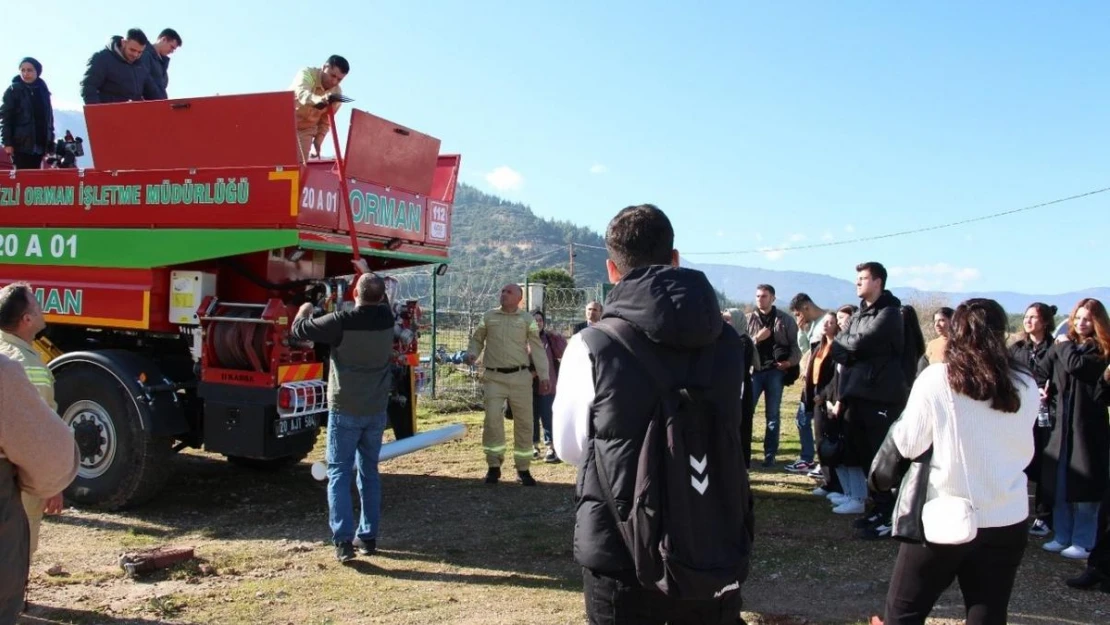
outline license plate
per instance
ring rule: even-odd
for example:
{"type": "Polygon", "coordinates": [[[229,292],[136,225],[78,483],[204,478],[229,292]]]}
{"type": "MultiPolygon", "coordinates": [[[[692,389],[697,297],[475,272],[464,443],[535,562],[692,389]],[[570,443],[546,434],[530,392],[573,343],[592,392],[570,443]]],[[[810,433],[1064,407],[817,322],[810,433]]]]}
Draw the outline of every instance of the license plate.
{"type": "Polygon", "coordinates": [[[317,428],[317,415],[311,414],[299,416],[280,418],[275,422],[275,437],[280,438],[299,433],[306,430],[317,428]]]}

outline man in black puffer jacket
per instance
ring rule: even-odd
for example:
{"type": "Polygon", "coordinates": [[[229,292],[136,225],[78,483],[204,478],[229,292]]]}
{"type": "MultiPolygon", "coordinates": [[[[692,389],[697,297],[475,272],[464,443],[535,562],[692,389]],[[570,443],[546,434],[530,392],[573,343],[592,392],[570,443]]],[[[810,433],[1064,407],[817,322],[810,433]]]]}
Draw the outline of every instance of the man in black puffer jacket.
{"type": "MultiPolygon", "coordinates": [[[[879,262],[867,262],[857,266],[857,294],[861,299],[860,309],[851,317],[847,331],[840,334],[831,345],[831,358],[841,365],[839,394],[847,432],[846,441],[850,454],[866,474],[891,425],[899,416],[908,399],[909,389],[902,362],[905,345],[905,331],[900,300],[886,289],[887,271],[879,262]]],[[[890,536],[894,498],[890,492],[871,492],[874,510],[854,523],[863,538],[882,538],[890,536]]]]}
{"type": "Polygon", "coordinates": [[[152,78],[149,64],[143,61],[143,54],[150,42],[141,29],[133,28],[127,31],[126,37],[113,36],[104,49],[97,51],[89,58],[81,87],[82,98],[85,104],[96,104],[165,99],[152,78]]]}
{"type": "MultiPolygon", "coordinates": [[[[744,358],[740,334],[722,320],[715,291],[702,272],[678,267],[678,254],[673,248],[673,229],[667,217],[653,205],[625,207],[610,223],[606,234],[608,275],[615,286],[606,299],[602,323],[617,318],[630,325],[640,338],[632,351],[594,326],[572,336],[563,357],[554,405],[553,444],[558,457],[579,468],[576,492],[576,519],[573,550],[576,561],[583,567],[586,612],[590,625],[617,623],[651,623],[732,624],[740,622],[742,574],[708,599],[676,599],[639,583],[635,562],[615,519],[611,501],[626,515],[636,497],[637,463],[654,411],[663,396],[643,361],[654,358],[679,384],[700,387],[714,407],[716,416],[736,432],[736,463],[718,463],[726,472],[715,473],[706,498],[722,497],[724,493],[741,493],[735,502],[740,518],[729,529],[729,538],[750,546],[754,524],[748,476],[740,456],[741,394],[737,391],[748,365],[744,358]],[[707,368],[695,374],[691,358],[705,348],[707,368]]],[[[736,545],[719,544],[721,555],[736,545]]]]}

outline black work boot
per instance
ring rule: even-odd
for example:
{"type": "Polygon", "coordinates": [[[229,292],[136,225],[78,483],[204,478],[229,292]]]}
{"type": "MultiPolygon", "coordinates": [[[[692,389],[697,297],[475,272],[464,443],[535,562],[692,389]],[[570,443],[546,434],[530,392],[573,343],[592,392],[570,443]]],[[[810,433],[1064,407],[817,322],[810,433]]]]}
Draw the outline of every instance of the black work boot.
{"type": "Polygon", "coordinates": [[[1070,587],[1080,589],[1093,589],[1097,587],[1104,592],[1110,592],[1110,578],[1103,574],[1093,567],[1087,567],[1085,571],[1080,575],[1066,580],[1066,584],[1070,587]]]}
{"type": "Polygon", "coordinates": [[[487,472],[485,479],[485,484],[497,484],[501,476],[501,469],[498,467],[490,467],[487,472]]]}
{"type": "Polygon", "coordinates": [[[517,481],[522,485],[525,486],[536,486],[537,483],[528,470],[517,471],[518,477],[517,481]]]}

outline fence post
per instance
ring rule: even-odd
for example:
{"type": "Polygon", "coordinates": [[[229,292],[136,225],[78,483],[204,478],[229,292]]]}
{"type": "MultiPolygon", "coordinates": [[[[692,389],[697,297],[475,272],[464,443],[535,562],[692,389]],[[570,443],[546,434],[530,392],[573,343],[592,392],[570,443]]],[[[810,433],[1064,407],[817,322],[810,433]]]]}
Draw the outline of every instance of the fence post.
{"type": "Polygon", "coordinates": [[[431,352],[430,365],[431,369],[430,373],[431,377],[430,395],[432,399],[436,399],[437,363],[437,336],[438,332],[437,315],[438,303],[437,299],[438,283],[438,266],[432,266],[431,271],[432,288],[431,299],[431,322],[432,328],[430,348],[431,352]]]}

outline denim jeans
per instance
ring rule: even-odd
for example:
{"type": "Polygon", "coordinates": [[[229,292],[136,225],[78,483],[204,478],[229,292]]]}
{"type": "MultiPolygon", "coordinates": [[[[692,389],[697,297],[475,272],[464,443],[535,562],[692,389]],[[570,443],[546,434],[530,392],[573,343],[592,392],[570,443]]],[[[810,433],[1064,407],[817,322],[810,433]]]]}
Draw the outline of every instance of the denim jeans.
{"type": "Polygon", "coordinates": [[[533,418],[534,422],[533,433],[533,443],[538,444],[540,440],[541,423],[543,432],[543,439],[546,446],[552,447],[552,426],[554,394],[548,395],[540,395],[537,393],[533,393],[533,418]]]}
{"type": "Polygon", "coordinates": [[[1053,540],[1059,544],[1067,546],[1077,546],[1090,550],[1094,547],[1098,534],[1098,521],[1100,502],[1066,502],[1066,478],[1068,467],[1067,462],[1058,462],[1055,503],[1053,510],[1053,540]]]}
{"type": "Polygon", "coordinates": [[[356,536],[363,540],[376,539],[378,535],[381,503],[381,486],[378,466],[383,434],[388,422],[387,412],[366,416],[352,416],[335,412],[329,412],[326,455],[328,483],[329,524],[335,544],[352,541],[356,536]],[[361,507],[360,520],[356,533],[351,495],[351,486],[357,464],[358,478],[357,483],[361,507]]]}
{"type": "Polygon", "coordinates": [[[784,386],[784,372],[776,368],[755,372],[752,376],[753,402],[758,403],[761,395],[765,393],[765,403],[766,423],[764,437],[764,464],[769,465],[774,463],[779,443],[780,429],[780,409],[784,386]]]}
{"type": "Polygon", "coordinates": [[[811,464],[814,460],[815,454],[815,444],[813,426],[813,411],[807,412],[803,403],[799,403],[796,418],[800,441],[801,446],[800,459],[811,464]]]}

